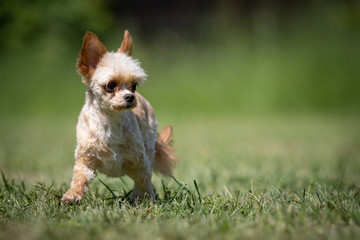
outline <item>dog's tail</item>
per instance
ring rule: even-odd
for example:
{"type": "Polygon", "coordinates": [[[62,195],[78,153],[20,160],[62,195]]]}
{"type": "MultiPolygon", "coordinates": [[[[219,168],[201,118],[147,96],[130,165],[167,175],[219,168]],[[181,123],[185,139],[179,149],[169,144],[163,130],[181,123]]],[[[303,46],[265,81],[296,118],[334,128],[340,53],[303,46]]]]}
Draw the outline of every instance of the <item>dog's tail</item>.
{"type": "Polygon", "coordinates": [[[153,168],[155,173],[159,173],[163,175],[168,177],[172,176],[172,170],[175,166],[178,161],[178,160],[173,154],[174,150],[172,137],[172,127],[170,126],[166,126],[159,134],[157,140],[155,144],[155,151],[156,149],[155,159],[153,164],[153,168]]]}

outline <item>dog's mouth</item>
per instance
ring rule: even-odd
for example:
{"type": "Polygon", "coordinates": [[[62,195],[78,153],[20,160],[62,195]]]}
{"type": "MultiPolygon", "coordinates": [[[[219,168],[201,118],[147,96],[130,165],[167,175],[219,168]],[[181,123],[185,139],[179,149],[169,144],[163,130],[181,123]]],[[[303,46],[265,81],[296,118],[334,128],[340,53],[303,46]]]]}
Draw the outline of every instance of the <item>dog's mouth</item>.
{"type": "Polygon", "coordinates": [[[135,108],[133,107],[137,104],[131,103],[126,103],[124,107],[124,109],[130,109],[135,108]]]}
{"type": "Polygon", "coordinates": [[[119,112],[124,111],[128,111],[132,109],[136,106],[136,103],[127,103],[120,105],[112,106],[111,109],[119,112]]]}

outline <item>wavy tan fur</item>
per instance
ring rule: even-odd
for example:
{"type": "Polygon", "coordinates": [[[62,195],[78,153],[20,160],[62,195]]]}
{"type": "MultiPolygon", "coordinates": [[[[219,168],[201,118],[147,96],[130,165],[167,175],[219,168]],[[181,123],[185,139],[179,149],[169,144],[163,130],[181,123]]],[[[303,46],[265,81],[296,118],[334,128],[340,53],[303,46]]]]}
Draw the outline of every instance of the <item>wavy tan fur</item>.
{"type": "Polygon", "coordinates": [[[155,157],[155,161],[153,165],[154,172],[159,173],[160,173],[165,176],[172,176],[172,171],[178,160],[173,154],[174,151],[172,135],[172,127],[170,126],[166,126],[160,133],[155,144],[155,148],[156,152],[155,157]]]}

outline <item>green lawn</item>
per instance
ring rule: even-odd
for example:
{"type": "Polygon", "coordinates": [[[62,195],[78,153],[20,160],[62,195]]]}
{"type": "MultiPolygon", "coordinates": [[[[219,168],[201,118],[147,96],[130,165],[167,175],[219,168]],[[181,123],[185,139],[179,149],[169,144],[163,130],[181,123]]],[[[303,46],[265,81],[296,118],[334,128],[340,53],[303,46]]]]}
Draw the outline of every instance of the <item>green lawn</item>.
{"type": "Polygon", "coordinates": [[[305,116],[252,118],[237,116],[195,117],[172,118],[165,114],[159,114],[161,126],[170,123],[174,125],[177,154],[181,160],[175,172],[177,181],[153,176],[160,200],[153,202],[146,202],[136,207],[129,206],[125,195],[131,190],[132,184],[128,178],[112,179],[100,174],[92,183],[84,201],[78,206],[65,206],[59,199],[69,185],[75,144],[74,120],[35,118],[12,121],[4,121],[0,128],[1,139],[0,160],[3,178],[0,184],[0,230],[2,239],[64,239],[68,238],[85,239],[225,239],[353,239],[360,235],[360,163],[360,130],[357,117],[326,117],[305,116]]]}

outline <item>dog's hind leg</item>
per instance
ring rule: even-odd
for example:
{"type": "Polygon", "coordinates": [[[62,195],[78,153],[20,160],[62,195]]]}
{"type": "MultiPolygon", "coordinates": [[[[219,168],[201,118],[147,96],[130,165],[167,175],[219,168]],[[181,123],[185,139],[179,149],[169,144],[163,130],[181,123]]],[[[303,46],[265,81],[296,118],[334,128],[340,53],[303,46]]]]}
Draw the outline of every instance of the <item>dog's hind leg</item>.
{"type": "Polygon", "coordinates": [[[128,173],[129,177],[133,179],[134,183],[134,188],[131,197],[130,201],[133,203],[140,199],[147,198],[151,198],[155,197],[155,190],[153,185],[151,181],[152,173],[153,172],[145,167],[144,168],[140,167],[140,168],[133,169],[130,173],[128,173]]]}

